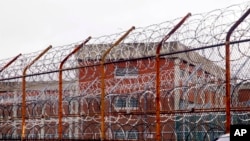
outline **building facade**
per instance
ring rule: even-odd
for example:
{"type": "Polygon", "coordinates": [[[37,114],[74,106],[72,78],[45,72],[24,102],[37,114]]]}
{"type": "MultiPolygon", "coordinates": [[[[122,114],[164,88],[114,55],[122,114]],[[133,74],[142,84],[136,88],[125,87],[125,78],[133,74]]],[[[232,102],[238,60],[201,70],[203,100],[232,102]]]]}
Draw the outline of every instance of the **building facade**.
{"type": "MultiPolygon", "coordinates": [[[[63,92],[63,138],[70,139],[84,139],[88,140],[100,139],[101,105],[102,79],[104,80],[105,98],[104,118],[105,120],[105,134],[107,140],[155,140],[156,134],[155,130],[156,126],[156,78],[155,43],[150,44],[138,43],[123,43],[112,50],[105,60],[105,77],[101,77],[101,69],[100,60],[105,50],[109,47],[100,49],[99,45],[89,45],[82,49],[75,57],[78,64],[77,69],[64,71],[63,92]]],[[[164,44],[161,50],[160,65],[160,106],[161,136],[162,140],[177,140],[194,139],[199,140],[205,136],[211,140],[213,139],[210,130],[215,128],[218,135],[223,132],[223,121],[225,121],[225,115],[223,111],[225,107],[225,97],[224,76],[225,70],[220,66],[202,56],[199,52],[184,52],[189,48],[179,42],[169,42],[164,44]]],[[[36,81],[28,80],[26,88],[26,133],[27,138],[33,138],[50,139],[58,137],[58,81],[36,81]]],[[[21,88],[22,82],[18,80],[14,82],[1,82],[0,105],[0,138],[20,138],[22,122],[21,118],[22,106],[22,93],[21,88]]],[[[244,104],[249,102],[249,96],[242,96],[247,94],[249,90],[246,83],[243,87],[237,87],[234,92],[233,100],[238,104],[244,104]]]]}

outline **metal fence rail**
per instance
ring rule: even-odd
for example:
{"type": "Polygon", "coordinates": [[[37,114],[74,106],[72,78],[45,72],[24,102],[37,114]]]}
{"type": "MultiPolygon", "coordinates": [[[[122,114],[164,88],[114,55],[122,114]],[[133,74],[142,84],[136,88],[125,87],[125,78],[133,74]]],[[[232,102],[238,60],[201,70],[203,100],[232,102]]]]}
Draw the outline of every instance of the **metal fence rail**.
{"type": "Polygon", "coordinates": [[[73,44],[57,47],[51,47],[40,55],[41,51],[21,55],[0,61],[0,139],[43,140],[162,140],[185,140],[210,141],[222,134],[229,131],[229,124],[250,124],[250,89],[249,72],[250,67],[249,60],[250,52],[249,19],[248,14],[250,3],[237,4],[226,8],[205,13],[190,15],[150,26],[137,28],[133,27],[129,31],[98,37],[93,37],[73,44]]]}

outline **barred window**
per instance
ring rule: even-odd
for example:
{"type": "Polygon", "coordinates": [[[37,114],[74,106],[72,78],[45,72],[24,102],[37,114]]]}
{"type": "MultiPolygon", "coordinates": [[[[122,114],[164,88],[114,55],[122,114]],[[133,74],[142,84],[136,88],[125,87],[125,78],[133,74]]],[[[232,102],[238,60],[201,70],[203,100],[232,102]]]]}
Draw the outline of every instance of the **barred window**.
{"type": "Polygon", "coordinates": [[[120,68],[122,67],[117,67],[115,70],[115,77],[118,78],[136,78],[138,75],[138,68],[136,67],[128,67],[120,68]]]}
{"type": "Polygon", "coordinates": [[[133,130],[125,132],[127,133],[127,139],[133,140],[137,140],[138,138],[138,131],[136,130],[133,130]]]}
{"type": "Polygon", "coordinates": [[[118,107],[123,108],[121,107],[126,107],[126,98],[124,97],[118,97],[116,101],[115,106],[118,107]]]}
{"type": "Polygon", "coordinates": [[[135,130],[124,131],[120,130],[116,130],[114,133],[114,139],[121,140],[125,140],[123,139],[128,140],[137,140],[138,138],[138,131],[134,129],[135,130]]]}
{"type": "Polygon", "coordinates": [[[129,99],[129,102],[127,106],[130,107],[138,107],[138,99],[133,97],[129,99]]]}
{"type": "Polygon", "coordinates": [[[125,139],[125,132],[124,132],[121,130],[118,130],[114,131],[114,139],[122,140],[125,139]]]}
{"type": "Polygon", "coordinates": [[[126,97],[120,96],[122,97],[117,97],[115,103],[115,108],[137,108],[138,106],[138,99],[134,97],[126,97]]]}

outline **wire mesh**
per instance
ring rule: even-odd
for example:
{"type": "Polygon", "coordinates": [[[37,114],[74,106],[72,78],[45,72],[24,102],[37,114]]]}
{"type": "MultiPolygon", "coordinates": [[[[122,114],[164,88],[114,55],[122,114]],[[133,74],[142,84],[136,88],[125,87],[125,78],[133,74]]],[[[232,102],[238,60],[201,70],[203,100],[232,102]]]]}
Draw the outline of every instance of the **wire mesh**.
{"type": "MultiPolygon", "coordinates": [[[[225,132],[226,119],[225,108],[225,71],[225,39],[227,32],[230,28],[249,7],[249,2],[222,8],[210,12],[192,15],[162,46],[160,57],[160,94],[161,98],[160,103],[161,140],[212,140],[225,132]]],[[[155,128],[156,124],[156,68],[155,53],[157,45],[162,39],[177,23],[182,18],[178,18],[173,20],[144,27],[137,28],[133,31],[107,55],[105,62],[105,130],[106,140],[155,140],[156,136],[155,128]]],[[[63,126],[63,139],[71,139],[94,140],[100,139],[101,135],[100,123],[101,119],[101,83],[100,60],[105,52],[124,32],[116,34],[94,37],[79,51],[73,56],[68,59],[63,67],[63,126]]],[[[62,60],[78,45],[83,41],[79,41],[68,45],[53,47],[28,69],[26,77],[26,116],[25,139],[58,139],[58,102],[59,66],[62,60]]],[[[231,74],[231,124],[249,124],[250,87],[248,70],[249,70],[249,23],[250,18],[246,18],[232,34],[230,52],[231,74]]],[[[22,55],[9,66],[1,71],[0,76],[0,139],[21,139],[22,131],[22,76],[23,70],[41,51],[22,55]]],[[[12,58],[0,60],[0,67],[5,66],[12,58]]]]}

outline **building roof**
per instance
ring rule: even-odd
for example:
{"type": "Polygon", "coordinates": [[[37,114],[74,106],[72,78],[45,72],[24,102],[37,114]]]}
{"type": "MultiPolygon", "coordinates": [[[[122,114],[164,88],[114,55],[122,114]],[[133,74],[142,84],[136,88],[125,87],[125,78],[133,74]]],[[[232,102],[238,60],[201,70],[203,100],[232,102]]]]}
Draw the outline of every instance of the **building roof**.
{"type": "MultiPolygon", "coordinates": [[[[36,81],[32,82],[28,81],[27,83],[26,81],[26,90],[40,90],[44,91],[49,90],[58,90],[58,81],[36,81]]],[[[22,82],[0,82],[0,93],[3,92],[9,92],[18,90],[19,92],[22,88],[22,82]]],[[[68,89],[73,89],[73,87],[72,86],[76,84],[76,81],[63,81],[63,88],[67,89],[70,85],[71,87],[68,89]]]]}
{"type": "MultiPolygon", "coordinates": [[[[202,65],[202,69],[208,73],[224,81],[224,76],[225,70],[221,67],[217,65],[213,62],[202,56],[198,52],[192,51],[186,52],[185,50],[191,49],[184,45],[179,42],[167,42],[162,45],[161,51],[161,57],[164,58],[179,59],[189,63],[195,66],[202,65]],[[180,52],[183,51],[183,53],[173,53],[176,52],[180,52]]],[[[110,60],[114,61],[119,60],[126,60],[147,57],[155,57],[156,47],[157,43],[123,43],[118,46],[113,48],[108,56],[106,61],[110,60]]],[[[99,63],[99,61],[102,55],[110,46],[110,44],[94,44],[92,45],[88,45],[80,50],[75,57],[84,61],[95,60],[99,63]]],[[[29,82],[29,80],[26,84],[26,89],[29,90],[42,90],[40,89],[57,90],[58,88],[58,81],[41,81],[29,82]]],[[[20,90],[22,89],[22,82],[8,82],[0,82],[0,92],[20,90]]],[[[64,81],[63,85],[66,87],[69,85],[76,84],[77,79],[74,81],[64,81]]]]}
{"type": "MultiPolygon", "coordinates": [[[[164,43],[161,49],[161,56],[165,58],[178,58],[187,62],[195,66],[198,65],[202,65],[202,69],[206,71],[206,72],[215,76],[223,80],[225,71],[224,69],[216,64],[210,60],[202,56],[198,53],[194,51],[188,51],[190,52],[184,51],[191,49],[177,41],[175,42],[168,42],[164,43]],[[183,51],[183,53],[173,53],[176,52],[181,52],[179,51],[183,51]]],[[[126,60],[147,57],[154,57],[156,54],[156,47],[158,43],[153,42],[151,43],[124,43],[120,44],[112,49],[106,58],[107,60],[105,61],[112,60],[112,61],[119,60],[126,60]]],[[[91,45],[87,45],[77,54],[77,58],[82,61],[87,61],[94,60],[99,61],[104,53],[111,45],[109,44],[89,44],[91,45]]]]}

